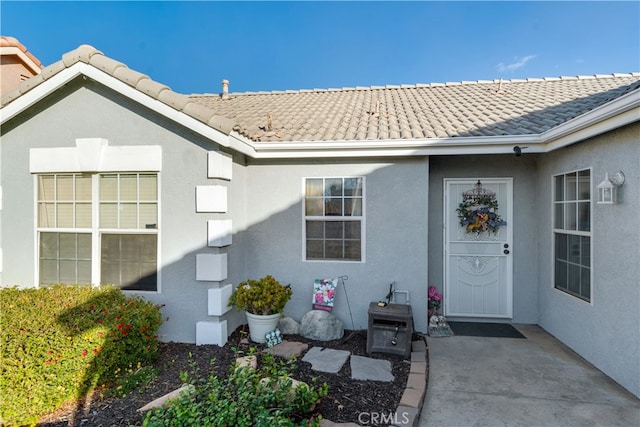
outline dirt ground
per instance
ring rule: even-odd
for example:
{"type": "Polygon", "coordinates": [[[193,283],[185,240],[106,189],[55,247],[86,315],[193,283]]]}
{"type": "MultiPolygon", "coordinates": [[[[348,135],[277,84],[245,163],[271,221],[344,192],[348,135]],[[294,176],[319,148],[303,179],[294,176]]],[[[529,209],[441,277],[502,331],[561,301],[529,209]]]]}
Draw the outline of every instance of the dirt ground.
{"type": "MultiPolygon", "coordinates": [[[[247,351],[251,345],[261,351],[264,345],[249,343],[242,339],[247,336],[246,325],[233,332],[224,347],[212,345],[197,346],[193,344],[160,343],[159,359],[155,363],[157,377],[144,388],[134,391],[123,398],[105,397],[103,393],[95,393],[91,401],[85,403],[82,411],[78,413],[77,405],[70,405],[44,417],[38,425],[43,427],[80,426],[122,426],[141,425],[145,415],[136,410],[151,401],[183,385],[180,379],[180,372],[191,372],[190,360],[196,363],[201,372],[213,372],[219,376],[225,376],[237,356],[233,349],[247,351]]],[[[366,330],[353,332],[345,331],[344,339],[324,342],[310,340],[298,335],[286,335],[285,340],[309,343],[309,348],[316,346],[350,351],[353,355],[357,355],[388,360],[392,363],[393,382],[387,382],[352,380],[349,362],[336,374],[313,371],[309,363],[298,360],[293,377],[309,383],[314,376],[320,385],[325,381],[329,387],[329,393],[320,403],[314,413],[334,422],[349,422],[358,423],[358,415],[362,413],[389,413],[395,411],[404,390],[410,369],[410,361],[395,355],[379,353],[366,354],[366,330]]],[[[414,340],[423,338],[414,334],[414,340]]]]}

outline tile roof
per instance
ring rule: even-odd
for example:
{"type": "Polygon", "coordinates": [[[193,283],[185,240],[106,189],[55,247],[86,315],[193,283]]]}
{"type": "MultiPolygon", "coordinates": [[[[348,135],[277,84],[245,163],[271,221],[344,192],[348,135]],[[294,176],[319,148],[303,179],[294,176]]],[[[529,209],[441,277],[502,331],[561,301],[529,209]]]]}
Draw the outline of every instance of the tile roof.
{"type": "Polygon", "coordinates": [[[13,47],[17,48],[22,52],[38,67],[42,66],[41,62],[31,53],[27,49],[26,47],[15,38],[6,36],[0,36],[0,47],[13,47]]]}
{"type": "Polygon", "coordinates": [[[395,140],[513,135],[533,135],[542,133],[640,87],[640,73],[518,80],[500,80],[456,83],[304,90],[296,91],[232,93],[226,98],[216,94],[191,95],[190,99],[210,108],[218,114],[229,118],[236,123],[234,130],[255,141],[300,141],[395,140]]]}
{"type": "Polygon", "coordinates": [[[78,63],[86,63],[166,105],[226,134],[233,130],[253,141],[296,142],[421,140],[448,138],[537,135],[633,91],[640,97],[640,73],[518,80],[497,80],[453,83],[266,92],[231,93],[224,97],[219,94],[196,94],[188,96],[180,94],[119,62],[107,57],[91,46],[83,45],[64,55],[61,60],[43,69],[42,73],[25,81],[14,91],[2,96],[0,104],[3,108],[18,98],[64,70],[78,63]]]}
{"type": "Polygon", "coordinates": [[[192,100],[187,96],[174,92],[167,86],[154,81],[147,76],[129,68],[124,64],[108,57],[90,45],[81,45],[80,47],[63,55],[62,60],[44,68],[40,74],[26,80],[15,90],[3,95],[0,104],[3,108],[24,94],[32,90],[61,72],[79,63],[86,63],[114,77],[122,82],[178,111],[182,112],[206,124],[211,127],[227,134],[230,132],[234,123],[227,119],[218,115],[210,109],[192,100]]]}

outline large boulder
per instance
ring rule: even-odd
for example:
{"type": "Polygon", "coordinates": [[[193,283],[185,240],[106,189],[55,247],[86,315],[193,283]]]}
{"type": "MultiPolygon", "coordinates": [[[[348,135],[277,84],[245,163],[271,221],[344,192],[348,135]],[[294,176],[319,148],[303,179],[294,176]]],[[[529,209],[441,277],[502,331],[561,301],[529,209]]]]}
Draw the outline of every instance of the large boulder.
{"type": "Polygon", "coordinates": [[[321,341],[328,341],[342,338],[344,334],[344,330],[342,322],[333,314],[327,311],[317,310],[312,310],[305,314],[301,320],[300,325],[300,334],[306,338],[321,341]]]}

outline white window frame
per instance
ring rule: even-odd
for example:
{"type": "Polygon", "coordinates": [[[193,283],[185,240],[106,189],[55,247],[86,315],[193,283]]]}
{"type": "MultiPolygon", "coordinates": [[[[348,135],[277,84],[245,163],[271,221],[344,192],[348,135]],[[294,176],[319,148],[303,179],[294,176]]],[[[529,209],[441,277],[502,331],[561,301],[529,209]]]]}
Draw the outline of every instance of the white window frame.
{"type": "Polygon", "coordinates": [[[157,235],[156,260],[156,290],[133,290],[121,289],[125,292],[153,294],[161,293],[161,249],[161,174],[157,171],[124,171],[112,172],[103,171],[91,173],[92,185],[92,198],[91,202],[92,222],[92,228],[73,228],[39,227],[39,199],[39,177],[45,175],[55,175],[53,176],[80,174],[79,172],[49,172],[34,174],[34,219],[35,231],[34,235],[35,259],[35,269],[34,282],[39,288],[40,284],[40,234],[44,232],[59,233],[82,233],[91,234],[92,247],[91,252],[91,284],[98,287],[101,283],[101,267],[102,259],[101,254],[102,234],[109,234],[153,234],[157,235]],[[100,201],[99,186],[100,176],[106,174],[113,174],[122,175],[135,174],[139,175],[150,174],[157,176],[157,202],[157,225],[155,229],[125,228],[101,228],[99,221],[100,201]]]}
{"type": "MultiPolygon", "coordinates": [[[[592,168],[588,167],[568,171],[552,175],[551,186],[552,186],[551,197],[551,227],[552,231],[551,246],[551,285],[554,290],[575,300],[590,304],[593,304],[593,205],[594,198],[593,183],[593,173],[592,168]],[[557,259],[556,248],[556,235],[576,236],[589,238],[589,295],[588,299],[581,295],[570,291],[556,285],[556,263],[557,259]],[[559,177],[565,177],[565,182],[568,175],[575,173],[578,178],[576,181],[577,188],[579,188],[579,173],[585,171],[589,171],[589,181],[588,185],[589,193],[589,199],[580,198],[576,188],[576,200],[567,200],[566,196],[567,192],[566,184],[562,200],[556,200],[556,179],[559,177]],[[560,204],[568,204],[571,203],[576,203],[576,230],[556,227],[556,206],[560,204]],[[589,230],[579,230],[579,203],[589,203],[589,230]]],[[[566,209],[562,209],[565,216],[564,222],[566,220],[566,209]]]]}
{"type": "Polygon", "coordinates": [[[302,178],[302,249],[302,262],[320,262],[343,263],[364,263],[366,258],[365,247],[366,249],[366,239],[365,235],[366,225],[366,176],[308,176],[302,178]],[[306,216],[306,182],[310,179],[322,179],[323,181],[331,179],[350,179],[353,178],[361,179],[362,183],[361,196],[361,216],[329,216],[325,215],[319,216],[306,216]],[[325,222],[330,221],[360,221],[360,260],[322,258],[324,259],[307,259],[307,240],[306,225],[307,221],[321,221],[325,222]]]}

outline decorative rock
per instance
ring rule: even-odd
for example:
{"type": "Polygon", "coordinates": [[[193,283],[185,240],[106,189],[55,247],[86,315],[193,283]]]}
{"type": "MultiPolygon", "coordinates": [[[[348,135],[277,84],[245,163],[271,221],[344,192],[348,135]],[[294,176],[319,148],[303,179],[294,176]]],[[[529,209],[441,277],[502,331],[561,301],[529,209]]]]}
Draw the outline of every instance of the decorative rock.
{"type": "Polygon", "coordinates": [[[342,338],[344,334],[344,330],[342,322],[333,314],[327,311],[317,310],[312,310],[305,314],[302,319],[300,325],[300,334],[306,338],[321,341],[328,341],[342,338]]]}
{"type": "Polygon", "coordinates": [[[240,357],[236,358],[236,369],[244,368],[247,367],[253,369],[257,369],[257,357],[254,355],[250,355],[248,356],[240,357]]]}
{"type": "Polygon", "coordinates": [[[156,399],[142,407],[137,410],[139,412],[145,412],[151,409],[156,408],[162,407],[169,401],[178,397],[184,391],[193,389],[193,385],[186,385],[169,393],[157,399],[156,399]]]}
{"type": "Polygon", "coordinates": [[[300,324],[291,317],[284,317],[279,320],[278,328],[282,334],[287,335],[292,335],[299,334],[300,324]]]}

